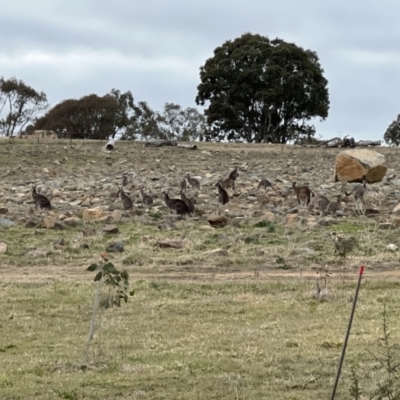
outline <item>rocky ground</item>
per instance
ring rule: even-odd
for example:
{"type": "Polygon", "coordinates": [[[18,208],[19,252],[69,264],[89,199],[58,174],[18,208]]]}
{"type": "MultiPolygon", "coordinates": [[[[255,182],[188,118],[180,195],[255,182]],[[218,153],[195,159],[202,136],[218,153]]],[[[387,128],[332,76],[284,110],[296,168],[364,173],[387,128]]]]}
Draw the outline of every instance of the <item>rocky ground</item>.
{"type": "MultiPolygon", "coordinates": [[[[321,216],[318,211],[299,206],[291,188],[292,182],[308,186],[316,193],[323,194],[333,201],[352,186],[334,181],[335,158],[340,149],[306,148],[277,145],[213,144],[199,144],[197,151],[174,147],[150,148],[141,143],[119,142],[111,153],[104,150],[104,143],[86,141],[74,142],[49,140],[36,143],[23,141],[12,143],[5,141],[0,142],[0,242],[4,242],[2,261],[13,259],[12,265],[18,265],[17,255],[22,253],[44,258],[48,253],[41,251],[40,246],[29,246],[29,235],[43,231],[73,232],[77,243],[83,244],[85,237],[101,232],[105,234],[125,233],[121,227],[133,223],[163,232],[160,238],[151,231],[149,240],[184,240],[188,230],[210,234],[210,218],[229,228],[229,235],[235,236],[238,229],[245,227],[267,228],[273,224],[281,238],[296,234],[305,236],[307,232],[330,226],[336,226],[338,232],[352,233],[359,226],[368,231],[372,241],[388,234],[386,240],[380,244],[380,251],[369,256],[393,264],[397,248],[400,244],[396,230],[400,225],[399,205],[400,201],[399,150],[392,148],[373,148],[386,157],[388,169],[383,181],[367,186],[364,210],[370,210],[365,217],[357,215],[352,197],[342,196],[342,209],[337,215],[321,216]],[[196,213],[182,222],[165,206],[162,193],[167,190],[172,198],[179,198],[179,185],[187,173],[201,182],[200,190],[187,189],[187,195],[196,200],[196,213]],[[219,179],[226,179],[236,165],[239,173],[234,190],[229,190],[231,201],[225,206],[218,207],[218,192],[215,184],[219,179]],[[36,185],[37,191],[50,199],[54,210],[42,211],[35,209],[31,194],[31,185],[36,185]],[[133,210],[124,210],[116,192],[122,184],[124,174],[128,178],[124,190],[134,202],[133,210]],[[153,206],[144,207],[139,190],[141,186],[154,200],[153,206]],[[10,231],[22,236],[16,251],[11,249],[10,231]],[[258,183],[266,177],[272,184],[273,188],[257,190],[258,183]]],[[[227,251],[233,244],[226,241],[204,244],[209,238],[201,246],[196,243],[194,251],[227,251]]],[[[298,238],[298,247],[306,249],[303,254],[319,252],[313,236],[306,245],[298,238]]],[[[52,242],[53,250],[63,249],[63,233],[56,233],[59,244],[52,242]]],[[[269,254],[267,243],[260,232],[260,243],[265,254],[269,254]]],[[[279,242],[282,249],[274,248],[274,255],[284,250],[285,240],[279,242]]],[[[90,258],[87,251],[81,258],[90,258]]],[[[358,256],[364,255],[362,245],[358,256]]],[[[284,256],[290,264],[290,254],[284,256]]],[[[200,257],[199,265],[204,263],[204,259],[200,257]]],[[[72,239],[68,238],[68,247],[72,239]]]]}

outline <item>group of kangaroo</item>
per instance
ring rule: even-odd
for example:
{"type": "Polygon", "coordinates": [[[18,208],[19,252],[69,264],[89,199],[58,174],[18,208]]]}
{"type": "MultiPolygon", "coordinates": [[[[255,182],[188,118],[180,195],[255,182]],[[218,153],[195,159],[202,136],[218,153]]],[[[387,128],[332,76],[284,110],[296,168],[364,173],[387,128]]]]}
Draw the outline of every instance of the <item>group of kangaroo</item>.
{"type": "MultiPolygon", "coordinates": [[[[308,186],[296,186],[296,182],[293,182],[292,187],[297,198],[299,204],[304,204],[311,209],[317,207],[321,215],[326,215],[331,214],[335,215],[337,211],[341,209],[342,196],[338,194],[336,201],[332,201],[322,194],[316,194],[308,186]]],[[[346,196],[354,195],[356,211],[359,214],[363,214],[363,207],[364,195],[366,191],[366,179],[364,179],[363,183],[355,185],[350,192],[344,191],[346,196]]]]}
{"type": "MultiPolygon", "coordinates": [[[[297,198],[299,205],[304,204],[310,211],[317,207],[321,216],[331,214],[335,215],[338,210],[341,210],[341,206],[342,196],[338,195],[336,201],[332,201],[322,194],[315,193],[307,186],[297,186],[297,182],[292,182],[292,189],[297,198]]],[[[191,215],[195,213],[195,209],[196,199],[187,197],[186,191],[189,184],[193,190],[200,190],[200,182],[196,179],[187,174],[184,179],[180,182],[180,199],[174,199],[170,198],[168,192],[163,192],[164,201],[168,208],[181,215],[187,214],[191,215]]],[[[239,175],[237,166],[229,174],[228,178],[224,180],[219,180],[215,185],[218,190],[218,203],[222,205],[229,203],[230,199],[227,189],[231,189],[235,190],[235,184],[239,175]]],[[[362,214],[364,195],[366,191],[366,180],[364,179],[363,183],[355,185],[350,193],[345,191],[346,196],[354,196],[356,207],[356,212],[362,214]]],[[[51,210],[52,206],[50,200],[45,196],[36,191],[36,186],[32,186],[32,197],[37,208],[51,210]]],[[[125,192],[123,187],[129,183],[127,175],[123,175],[123,181],[118,193],[123,209],[128,210],[133,208],[133,201],[125,192]]],[[[149,195],[145,193],[143,187],[140,187],[142,202],[145,206],[151,206],[153,203],[153,198],[149,195]]],[[[262,179],[258,185],[257,190],[264,188],[266,191],[268,187],[275,191],[271,182],[266,179],[262,179]]]]}
{"type": "MultiPolygon", "coordinates": [[[[171,199],[166,191],[163,194],[165,203],[169,209],[177,211],[175,212],[182,215],[187,214],[192,215],[195,211],[195,199],[187,197],[185,193],[187,189],[187,182],[194,190],[200,190],[200,182],[196,179],[191,177],[188,173],[185,178],[180,183],[180,199],[171,199]]],[[[218,189],[218,203],[224,205],[230,201],[230,197],[227,191],[230,188],[235,189],[235,181],[239,175],[236,166],[233,171],[231,171],[228,178],[224,180],[219,180],[215,185],[218,189]]]]}

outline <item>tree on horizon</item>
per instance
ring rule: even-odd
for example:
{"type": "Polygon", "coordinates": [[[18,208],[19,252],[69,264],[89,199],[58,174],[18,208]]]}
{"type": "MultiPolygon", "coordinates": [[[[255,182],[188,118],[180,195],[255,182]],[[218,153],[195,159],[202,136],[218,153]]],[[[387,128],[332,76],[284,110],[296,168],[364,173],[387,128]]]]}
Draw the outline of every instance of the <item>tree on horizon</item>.
{"type": "Polygon", "coordinates": [[[273,40],[257,34],[246,33],[233,41],[229,40],[214,50],[214,56],[208,59],[200,69],[200,82],[195,103],[207,107],[205,111],[210,137],[230,140],[241,139],[247,142],[263,142],[270,141],[284,143],[288,140],[313,137],[316,129],[307,123],[313,118],[318,117],[323,120],[327,118],[329,107],[328,81],[324,76],[316,53],[302,48],[278,38],[273,40]]]}

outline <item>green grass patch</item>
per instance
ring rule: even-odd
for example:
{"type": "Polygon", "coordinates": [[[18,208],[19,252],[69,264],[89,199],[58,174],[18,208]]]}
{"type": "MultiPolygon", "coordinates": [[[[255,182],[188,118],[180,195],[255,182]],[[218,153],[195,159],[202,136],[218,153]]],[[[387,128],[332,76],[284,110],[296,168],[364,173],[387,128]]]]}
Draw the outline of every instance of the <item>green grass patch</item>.
{"type": "MultiPolygon", "coordinates": [[[[83,356],[95,287],[88,272],[88,284],[60,282],[41,284],[2,284],[0,294],[1,329],[0,344],[2,359],[0,367],[0,386],[3,398],[74,398],[81,399],[116,398],[129,399],[133,396],[152,399],[161,398],[170,399],[183,398],[194,399],[247,398],[302,399],[327,398],[330,393],[351,305],[347,298],[354,293],[355,283],[331,284],[329,288],[331,297],[324,303],[312,299],[313,282],[306,281],[242,283],[176,283],[159,280],[131,282],[137,294],[121,307],[102,311],[101,324],[95,336],[87,370],[83,373],[79,366],[83,356]]],[[[396,305],[399,300],[398,284],[384,281],[363,283],[338,395],[345,397],[351,383],[349,377],[351,363],[361,364],[367,379],[372,379],[380,373],[366,349],[375,349],[378,342],[382,304],[378,299],[384,294],[389,318],[396,321],[400,313],[396,305]]],[[[391,339],[400,341],[400,333],[394,330],[391,339]]]]}

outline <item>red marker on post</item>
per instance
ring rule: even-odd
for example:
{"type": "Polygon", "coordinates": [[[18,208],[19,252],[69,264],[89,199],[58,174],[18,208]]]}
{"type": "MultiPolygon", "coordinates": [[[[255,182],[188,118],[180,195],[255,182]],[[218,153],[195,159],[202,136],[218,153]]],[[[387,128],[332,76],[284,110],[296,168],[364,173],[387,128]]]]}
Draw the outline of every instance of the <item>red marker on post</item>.
{"type": "Polygon", "coordinates": [[[339,363],[335,381],[332,394],[331,396],[331,400],[334,400],[338,384],[343,363],[347,346],[348,341],[350,334],[353,319],[357,301],[359,291],[361,283],[362,276],[364,272],[364,266],[361,266],[359,272],[359,276],[355,295],[353,300],[353,304],[349,321],[347,330],[342,349],[342,351],[339,363]]]}

